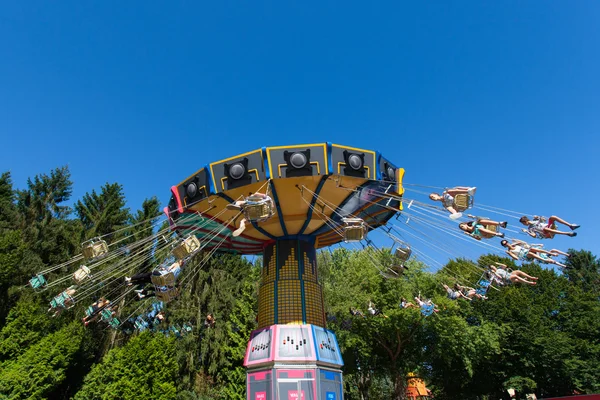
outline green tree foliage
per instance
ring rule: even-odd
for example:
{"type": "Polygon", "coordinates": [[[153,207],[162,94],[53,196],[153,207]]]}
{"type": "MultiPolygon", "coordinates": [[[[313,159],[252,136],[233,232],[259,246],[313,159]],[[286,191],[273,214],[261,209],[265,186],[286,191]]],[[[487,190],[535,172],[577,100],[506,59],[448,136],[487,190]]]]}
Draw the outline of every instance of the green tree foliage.
{"type": "Polygon", "coordinates": [[[26,248],[23,242],[19,231],[6,231],[0,234],[0,322],[3,321],[11,305],[9,299],[9,289],[12,285],[20,283],[20,268],[26,248]]]}
{"type": "Polygon", "coordinates": [[[23,298],[12,308],[0,333],[0,362],[16,358],[23,354],[29,347],[35,344],[51,331],[52,325],[56,325],[55,320],[48,318],[46,311],[46,307],[36,302],[30,296],[23,298]]]}
{"type": "Polygon", "coordinates": [[[201,388],[207,376],[211,376],[220,388],[219,398],[229,399],[243,398],[245,383],[245,370],[242,366],[246,345],[252,330],[256,328],[256,322],[258,270],[250,263],[239,256],[227,255],[214,256],[202,269],[204,258],[199,257],[195,261],[196,265],[188,265],[182,281],[188,283],[189,292],[184,295],[179,304],[180,308],[174,312],[174,317],[190,321],[196,321],[196,328],[199,333],[190,352],[186,367],[190,381],[201,388]],[[210,313],[216,318],[216,326],[208,328],[203,325],[205,318],[210,313]],[[201,360],[199,364],[195,363],[197,359],[201,360]],[[193,310],[195,314],[191,314],[189,310],[193,310]]]}
{"type": "MultiPolygon", "coordinates": [[[[163,240],[159,240],[159,243],[147,243],[147,239],[154,234],[154,223],[157,216],[161,215],[160,204],[156,196],[143,201],[141,210],[137,210],[135,215],[130,216],[130,231],[127,233],[130,235],[129,242],[140,242],[144,244],[139,247],[146,250],[140,252],[140,256],[144,257],[144,261],[139,265],[138,270],[146,270],[152,261],[152,253],[156,250],[155,245],[159,245],[163,240]]],[[[133,250],[139,252],[138,248],[133,250]]]]}
{"type": "Polygon", "coordinates": [[[69,369],[75,366],[71,364],[76,358],[76,354],[80,349],[84,336],[84,330],[81,324],[73,323],[60,330],[45,337],[31,347],[15,360],[3,362],[0,377],[0,395],[6,396],[10,399],[20,399],[24,398],[35,399],[43,399],[48,397],[65,382],[69,369]]]}
{"type": "Polygon", "coordinates": [[[86,232],[86,237],[89,238],[108,235],[109,240],[113,238],[111,233],[124,228],[131,217],[129,211],[125,206],[125,198],[122,185],[116,183],[110,184],[108,183],[102,186],[99,194],[94,190],[90,193],[86,193],[81,200],[76,201],[74,208],[77,215],[81,221],[86,232]]]}
{"type": "Polygon", "coordinates": [[[176,399],[177,395],[177,381],[179,369],[177,364],[175,339],[166,337],[160,334],[143,333],[134,338],[121,348],[111,350],[100,363],[93,367],[90,373],[86,376],[83,388],[76,394],[75,399],[88,400],[100,399],[105,400],[113,399],[120,400],[155,399],[160,400],[176,399]]]}
{"type": "Polygon", "coordinates": [[[24,271],[31,271],[31,266],[39,267],[42,262],[47,265],[58,263],[73,256],[79,249],[78,239],[81,234],[81,228],[79,222],[67,219],[71,212],[71,208],[64,203],[70,199],[72,191],[72,184],[68,167],[61,167],[51,171],[49,175],[44,174],[35,176],[33,180],[28,178],[26,190],[20,190],[16,191],[17,209],[20,215],[20,227],[24,235],[24,239],[28,245],[29,252],[24,258],[29,262],[23,263],[24,271]]]}
{"type": "MultiPolygon", "coordinates": [[[[14,190],[9,172],[0,175],[0,398],[157,399],[245,399],[245,371],[241,364],[250,334],[256,326],[257,298],[260,267],[237,255],[200,254],[186,264],[178,280],[182,295],[166,306],[166,320],[158,329],[185,323],[193,326],[192,332],[177,340],[158,333],[126,335],[109,329],[102,321],[84,328],[80,320],[86,306],[103,293],[118,301],[118,318],[147,313],[152,301],[135,302],[120,278],[124,275],[155,267],[169,258],[171,237],[167,234],[153,239],[155,217],[161,214],[157,198],[146,199],[134,215],[128,212],[122,186],[117,183],[104,185],[75,202],[75,217],[67,204],[73,190],[69,170],[65,167],[29,179],[24,190],[14,190]],[[100,278],[117,277],[97,292],[94,288],[58,318],[47,316],[48,301],[65,287],[59,285],[39,294],[24,286],[33,274],[79,255],[81,239],[104,235],[111,242],[119,241],[120,256],[102,262],[93,272],[100,278]],[[204,326],[204,319],[209,312],[216,317],[216,326],[204,326]],[[133,242],[149,239],[142,249],[133,242]]],[[[441,283],[476,286],[484,267],[496,261],[518,268],[511,259],[486,254],[478,260],[455,259],[433,274],[423,263],[410,260],[407,273],[395,280],[383,276],[393,257],[388,249],[358,251],[339,249],[318,254],[320,280],[324,289],[329,328],[336,332],[344,358],[345,399],[403,399],[407,380],[412,373],[426,380],[438,399],[497,399],[506,397],[506,389],[514,388],[521,395],[533,390],[540,397],[600,392],[600,261],[588,251],[571,249],[564,274],[529,263],[519,268],[539,278],[537,286],[513,285],[490,291],[488,301],[449,300],[441,283]],[[425,318],[417,308],[399,309],[401,297],[412,303],[418,294],[433,301],[441,312],[425,318]],[[382,316],[370,316],[366,308],[371,303],[382,312],[382,316]],[[363,311],[365,318],[349,314],[350,307],[363,311]]],[[[48,275],[50,282],[73,273],[76,263],[48,275]]],[[[158,228],[167,232],[167,223],[158,228]]]]}
{"type": "Polygon", "coordinates": [[[19,210],[24,218],[24,223],[30,225],[34,222],[47,222],[54,218],[63,219],[69,215],[71,211],[68,206],[62,204],[71,198],[72,188],[71,174],[67,166],[51,170],[50,175],[43,174],[35,176],[34,179],[28,179],[27,183],[28,189],[17,192],[19,210]]]}
{"type": "Polygon", "coordinates": [[[4,172],[0,177],[0,235],[4,230],[16,228],[18,224],[17,217],[16,207],[14,202],[16,197],[13,188],[11,176],[10,172],[4,172]]]}

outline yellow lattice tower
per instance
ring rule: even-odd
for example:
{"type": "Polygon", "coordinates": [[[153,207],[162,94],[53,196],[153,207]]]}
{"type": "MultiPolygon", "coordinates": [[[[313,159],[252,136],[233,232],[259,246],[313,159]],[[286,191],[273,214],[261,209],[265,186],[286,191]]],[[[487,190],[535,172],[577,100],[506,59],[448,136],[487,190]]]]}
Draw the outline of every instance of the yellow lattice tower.
{"type": "Polygon", "coordinates": [[[260,328],[276,324],[312,324],[323,327],[325,326],[325,318],[322,288],[318,282],[316,263],[316,255],[314,247],[311,243],[295,240],[279,240],[266,247],[264,253],[262,277],[259,292],[258,323],[260,328]]]}

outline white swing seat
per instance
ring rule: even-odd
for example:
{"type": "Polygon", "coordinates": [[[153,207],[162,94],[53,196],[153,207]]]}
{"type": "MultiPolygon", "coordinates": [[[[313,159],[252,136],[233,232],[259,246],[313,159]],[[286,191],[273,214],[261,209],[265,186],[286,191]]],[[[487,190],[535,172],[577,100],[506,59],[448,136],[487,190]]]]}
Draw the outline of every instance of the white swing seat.
{"type": "Polygon", "coordinates": [[[82,265],[73,275],[73,280],[76,284],[80,284],[86,280],[86,279],[91,278],[91,274],[90,269],[86,266],[82,265]]]}
{"type": "Polygon", "coordinates": [[[384,277],[392,279],[396,279],[402,277],[406,269],[403,265],[399,264],[394,264],[387,268],[389,272],[385,272],[383,275],[384,277]]]}
{"type": "Polygon", "coordinates": [[[395,257],[402,263],[406,262],[411,257],[412,253],[410,246],[406,246],[404,247],[398,247],[395,251],[395,257]]]}
{"type": "Polygon", "coordinates": [[[93,239],[89,241],[82,244],[82,250],[83,256],[86,261],[98,258],[108,253],[108,246],[106,241],[98,239],[93,239]]]}
{"type": "Polygon", "coordinates": [[[346,243],[355,242],[359,242],[365,238],[367,232],[367,228],[365,224],[363,219],[359,218],[343,218],[342,221],[344,223],[343,230],[344,236],[344,240],[346,243]]]}
{"type": "Polygon", "coordinates": [[[200,243],[198,239],[195,235],[191,235],[183,240],[180,245],[173,249],[173,255],[178,259],[184,259],[192,253],[196,251],[200,248],[200,243]]]}

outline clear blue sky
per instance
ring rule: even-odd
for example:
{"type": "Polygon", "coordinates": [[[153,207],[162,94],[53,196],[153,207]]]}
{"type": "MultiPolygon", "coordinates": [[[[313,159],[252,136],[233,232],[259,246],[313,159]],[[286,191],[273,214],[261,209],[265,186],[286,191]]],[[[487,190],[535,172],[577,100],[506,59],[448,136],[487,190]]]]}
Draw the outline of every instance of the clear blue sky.
{"type": "Polygon", "coordinates": [[[68,163],[75,182],[75,199],[106,182],[122,182],[132,210],[146,197],[157,195],[166,204],[170,186],[209,162],[264,146],[327,141],[377,150],[407,169],[406,182],[438,186],[462,184],[479,186],[477,202],[544,215],[556,213],[583,225],[577,238],[559,238],[551,243],[559,248],[582,247],[600,254],[600,247],[594,229],[599,223],[597,178],[600,171],[600,3],[594,1],[416,2],[400,5],[396,2],[258,2],[123,2],[5,2],[0,8],[0,136],[2,143],[0,170],[11,170],[17,187],[25,187],[26,178],[68,163]]]}

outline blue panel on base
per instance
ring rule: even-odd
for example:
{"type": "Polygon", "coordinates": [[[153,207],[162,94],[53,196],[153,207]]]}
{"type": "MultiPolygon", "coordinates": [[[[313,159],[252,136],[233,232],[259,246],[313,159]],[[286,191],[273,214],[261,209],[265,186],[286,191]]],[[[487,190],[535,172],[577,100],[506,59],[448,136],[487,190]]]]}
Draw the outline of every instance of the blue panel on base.
{"type": "Polygon", "coordinates": [[[343,362],[341,354],[335,334],[331,331],[320,327],[312,326],[317,356],[317,360],[323,362],[338,366],[342,366],[343,362]]]}

